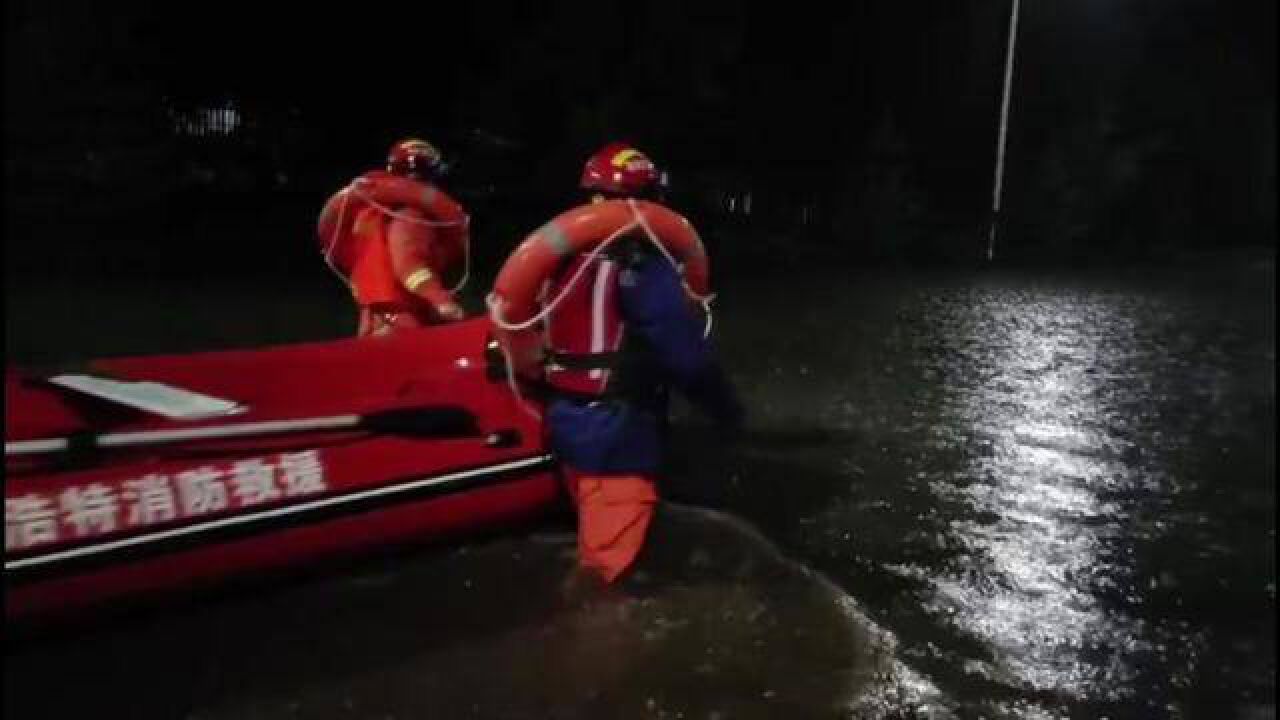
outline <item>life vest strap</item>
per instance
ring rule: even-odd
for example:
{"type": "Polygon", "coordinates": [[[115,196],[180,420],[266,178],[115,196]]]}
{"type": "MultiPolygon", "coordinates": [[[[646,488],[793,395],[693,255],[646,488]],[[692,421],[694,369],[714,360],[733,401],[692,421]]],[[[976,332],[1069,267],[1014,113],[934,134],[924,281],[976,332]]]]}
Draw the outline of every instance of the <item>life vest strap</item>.
{"type": "Polygon", "coordinates": [[[614,369],[621,357],[621,353],[617,352],[583,353],[564,353],[552,350],[547,352],[547,362],[549,366],[565,370],[579,370],[614,369]]]}

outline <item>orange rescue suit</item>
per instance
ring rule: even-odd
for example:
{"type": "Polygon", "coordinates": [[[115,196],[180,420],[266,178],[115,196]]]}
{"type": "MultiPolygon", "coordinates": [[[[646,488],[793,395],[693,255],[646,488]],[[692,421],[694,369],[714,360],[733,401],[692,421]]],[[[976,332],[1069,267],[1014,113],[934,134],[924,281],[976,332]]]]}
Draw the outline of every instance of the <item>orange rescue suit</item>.
{"type": "Polygon", "coordinates": [[[351,240],[355,250],[349,278],[360,313],[359,336],[382,334],[398,329],[437,324],[446,321],[439,310],[453,302],[452,293],[444,286],[441,276],[458,265],[464,258],[467,228],[458,224],[439,223],[416,207],[399,207],[390,214],[372,205],[366,205],[358,210],[351,227],[351,240]]]}

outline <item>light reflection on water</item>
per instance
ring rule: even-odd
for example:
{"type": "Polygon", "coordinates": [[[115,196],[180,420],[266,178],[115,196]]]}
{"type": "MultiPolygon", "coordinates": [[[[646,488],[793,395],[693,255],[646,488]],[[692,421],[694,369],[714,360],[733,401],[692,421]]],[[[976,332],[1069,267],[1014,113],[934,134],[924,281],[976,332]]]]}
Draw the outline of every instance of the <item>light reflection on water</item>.
{"type": "Polygon", "coordinates": [[[762,438],[739,471],[742,511],[841,583],[880,623],[899,636],[901,659],[935,682],[964,717],[1177,717],[1223,706],[1246,712],[1272,707],[1274,645],[1253,638],[1274,604],[1274,446],[1274,329],[1265,308],[1274,302],[1273,275],[1187,283],[1185,278],[991,276],[876,279],[863,284],[815,284],[794,305],[833,310],[796,324],[786,310],[725,317],[724,328],[758,423],[790,432],[762,438]],[[761,349],[757,328],[789,327],[776,343],[761,349]],[[803,443],[805,428],[817,424],[834,434],[803,443]]]}
{"type": "Polygon", "coordinates": [[[993,650],[998,668],[1029,688],[1085,695],[1120,691],[1130,685],[1114,675],[1124,664],[1099,669],[1096,659],[1085,656],[1135,633],[1132,619],[1100,607],[1087,582],[1096,572],[1123,573],[1123,568],[1099,568],[1098,548],[1107,518],[1095,488],[1100,479],[1126,473],[1112,458],[1107,440],[1096,429],[1106,415],[1096,378],[1085,371],[1104,354],[1120,358],[1130,355],[1132,338],[1123,333],[1107,308],[1060,301],[1012,307],[988,302],[969,308],[979,319],[972,342],[997,350],[997,375],[986,383],[959,393],[956,409],[961,421],[992,442],[991,455],[975,459],[971,472],[983,480],[965,489],[969,503],[977,515],[994,519],[993,523],[965,522],[955,527],[955,534],[992,579],[982,586],[945,577],[936,581],[937,602],[955,610],[955,624],[980,638],[993,650]],[[1105,333],[1109,344],[1100,348],[1098,333],[1105,333]]]}
{"type": "MultiPolygon", "coordinates": [[[[931,309],[943,315],[926,324],[956,332],[939,340],[954,351],[945,353],[939,370],[944,380],[939,424],[973,440],[978,448],[953,476],[934,476],[932,493],[953,503],[946,542],[959,550],[941,573],[916,573],[930,588],[927,611],[958,634],[981,642],[990,664],[971,659],[991,681],[1061,701],[1141,701],[1138,674],[1149,656],[1168,651],[1141,619],[1102,596],[1118,592],[1137,605],[1139,590],[1133,586],[1133,547],[1118,540],[1132,528],[1133,507],[1125,499],[1140,491],[1162,496],[1177,489],[1167,463],[1179,439],[1149,429],[1162,400],[1150,386],[1157,371],[1136,327],[1135,306],[1104,296],[995,294],[961,303],[934,303],[931,309]],[[1165,447],[1141,447],[1144,437],[1165,447]]],[[[1183,674],[1194,672],[1194,657],[1204,638],[1185,632],[1183,674]]]]}

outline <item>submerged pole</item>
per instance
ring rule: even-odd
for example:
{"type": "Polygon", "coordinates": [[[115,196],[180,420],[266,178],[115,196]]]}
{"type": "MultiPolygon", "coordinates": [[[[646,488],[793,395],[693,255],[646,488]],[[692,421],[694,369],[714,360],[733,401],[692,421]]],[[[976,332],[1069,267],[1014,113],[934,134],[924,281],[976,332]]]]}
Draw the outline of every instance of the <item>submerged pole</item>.
{"type": "Polygon", "coordinates": [[[987,262],[993,261],[997,230],[1000,219],[1002,187],[1010,102],[1020,0],[1013,0],[1011,9],[1010,24],[1005,67],[1003,92],[997,148],[997,156],[993,192],[993,203],[987,250],[987,262]]]}

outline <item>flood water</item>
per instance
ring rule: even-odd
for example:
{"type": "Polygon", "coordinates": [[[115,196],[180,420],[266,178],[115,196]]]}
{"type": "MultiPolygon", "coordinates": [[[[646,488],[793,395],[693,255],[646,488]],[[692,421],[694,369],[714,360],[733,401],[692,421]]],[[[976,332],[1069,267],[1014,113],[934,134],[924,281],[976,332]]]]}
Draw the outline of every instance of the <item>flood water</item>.
{"type": "MultiPolygon", "coordinates": [[[[23,638],[6,650],[5,709],[18,717],[109,716],[147,718],[768,718],[913,717],[1062,718],[1275,718],[1275,320],[1274,261],[1182,269],[1114,272],[854,272],[814,266],[770,275],[760,271],[723,282],[716,337],[753,415],[747,439],[728,447],[679,407],[664,509],[637,577],[607,593],[572,583],[572,521],[565,517],[462,545],[432,547],[133,614],[48,637],[23,638]]],[[[101,315],[89,328],[62,296],[9,288],[8,345],[13,356],[31,361],[338,335],[351,323],[341,292],[320,282],[312,297],[246,291],[215,303],[196,289],[157,303],[146,287],[102,292],[101,315]],[[14,315],[15,305],[42,308],[39,318],[14,315]]]]}

